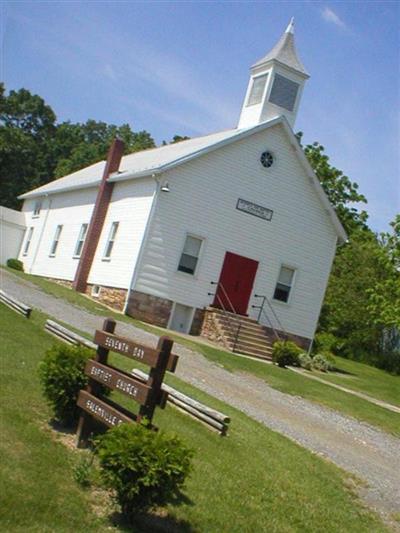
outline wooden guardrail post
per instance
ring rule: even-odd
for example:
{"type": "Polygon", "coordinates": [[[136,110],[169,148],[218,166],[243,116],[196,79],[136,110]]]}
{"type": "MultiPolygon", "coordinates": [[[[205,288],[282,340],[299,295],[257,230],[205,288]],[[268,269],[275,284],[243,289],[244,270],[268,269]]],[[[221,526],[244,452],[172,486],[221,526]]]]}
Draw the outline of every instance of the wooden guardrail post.
{"type": "MultiPolygon", "coordinates": [[[[85,447],[88,445],[90,436],[93,430],[93,419],[88,413],[82,410],[82,411],[78,425],[77,436],[77,447],[85,447]]],[[[106,364],[109,352],[108,349],[99,345],[97,348],[94,360],[102,364],[106,364]]],[[[85,392],[98,396],[101,389],[101,384],[90,378],[85,392]]],[[[109,333],[113,333],[115,329],[116,323],[113,319],[108,318],[104,320],[103,327],[103,331],[109,333]]]]}

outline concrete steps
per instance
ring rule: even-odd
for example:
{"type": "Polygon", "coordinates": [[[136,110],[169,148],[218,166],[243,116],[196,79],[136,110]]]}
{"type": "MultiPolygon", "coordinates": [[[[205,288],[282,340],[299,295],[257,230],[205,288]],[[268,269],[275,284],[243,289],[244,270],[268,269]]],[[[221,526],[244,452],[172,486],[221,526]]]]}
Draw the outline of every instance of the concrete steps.
{"type": "Polygon", "coordinates": [[[243,354],[264,359],[271,359],[272,353],[272,342],[265,328],[252,318],[233,314],[234,313],[225,313],[221,310],[212,308],[208,308],[209,312],[213,313],[215,321],[218,325],[219,329],[223,336],[226,344],[232,351],[243,354]],[[240,329],[238,337],[235,342],[236,332],[240,322],[240,329]]]}

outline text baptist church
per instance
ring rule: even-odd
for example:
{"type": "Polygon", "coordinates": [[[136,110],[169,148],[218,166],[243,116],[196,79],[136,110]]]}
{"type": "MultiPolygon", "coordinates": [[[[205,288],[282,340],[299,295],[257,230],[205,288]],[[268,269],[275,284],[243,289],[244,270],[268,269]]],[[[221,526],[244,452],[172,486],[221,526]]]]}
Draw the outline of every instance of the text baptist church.
{"type": "Polygon", "coordinates": [[[236,128],[124,156],[122,142],[115,140],[107,159],[23,194],[26,231],[20,254],[27,273],[68,281],[77,291],[84,292],[136,318],[186,333],[203,334],[239,352],[266,355],[271,335],[290,335],[306,347],[313,338],[337,243],[346,240],[346,234],[307,160],[292,130],[305,82],[309,77],[295,51],[292,21],[274,48],[252,66],[249,82],[238,124],[236,128]]]}

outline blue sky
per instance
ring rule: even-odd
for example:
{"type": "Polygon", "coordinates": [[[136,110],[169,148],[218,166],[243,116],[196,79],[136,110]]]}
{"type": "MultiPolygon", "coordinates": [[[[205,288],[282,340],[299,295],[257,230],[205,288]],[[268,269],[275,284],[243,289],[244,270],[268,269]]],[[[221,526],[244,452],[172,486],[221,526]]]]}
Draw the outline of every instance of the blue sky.
{"type": "Polygon", "coordinates": [[[277,41],[291,17],[295,17],[297,50],[311,77],[306,85],[295,128],[303,131],[305,142],[319,141],[325,146],[332,163],[360,185],[360,190],[368,199],[371,227],[376,231],[386,230],[389,222],[400,209],[399,111],[400,107],[400,2],[249,2],[32,2],[2,1],[1,6],[1,76],[8,89],[26,88],[40,95],[52,106],[59,120],[84,121],[91,118],[117,124],[129,123],[134,130],[148,129],[158,143],[171,139],[176,133],[194,136],[236,126],[248,79],[250,65],[265,54],[277,41]]]}

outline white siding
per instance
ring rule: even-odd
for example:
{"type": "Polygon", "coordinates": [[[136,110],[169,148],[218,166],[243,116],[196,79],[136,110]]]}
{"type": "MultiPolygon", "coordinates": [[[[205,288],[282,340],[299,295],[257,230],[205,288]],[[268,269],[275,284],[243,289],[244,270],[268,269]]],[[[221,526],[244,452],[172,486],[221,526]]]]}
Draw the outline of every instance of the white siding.
{"type": "Polygon", "coordinates": [[[128,288],[131,281],[133,270],[137,260],[150,211],[155,190],[155,180],[151,178],[135,180],[115,184],[111,201],[88,280],[89,283],[120,288],[128,288]],[[113,222],[119,222],[118,229],[110,260],[103,260],[105,249],[111,226],[113,222]]]}
{"type": "Polygon", "coordinates": [[[19,253],[24,236],[26,227],[25,224],[25,217],[23,213],[4,207],[0,207],[0,264],[6,264],[7,260],[11,258],[17,258],[19,253]]]}
{"type": "Polygon", "coordinates": [[[23,209],[26,213],[26,222],[27,228],[34,227],[33,237],[27,257],[21,254],[20,258],[24,263],[26,271],[33,274],[72,281],[78,264],[78,259],[73,257],[78,236],[82,224],[90,221],[97,192],[95,188],[87,189],[48,196],[43,202],[39,217],[36,218],[32,216],[35,203],[35,199],[25,201],[23,209]],[[63,226],[55,257],[49,256],[57,225],[63,226]]]}
{"type": "MultiPolygon", "coordinates": [[[[39,218],[32,217],[35,199],[25,201],[23,209],[27,213],[26,220],[27,227],[34,227],[32,242],[27,256],[20,255],[20,259],[24,261],[26,271],[43,276],[72,281],[75,275],[79,259],[74,257],[75,248],[82,224],[90,221],[98,189],[93,188],[51,195],[43,203],[39,218]],[[57,225],[63,226],[55,257],[49,256],[57,225]]],[[[121,288],[128,288],[141,244],[155,189],[155,180],[148,178],[115,184],[99,244],[88,279],[88,283],[121,288]],[[110,261],[102,261],[106,241],[112,221],[119,221],[119,227],[110,261]]]]}
{"type": "MultiPolygon", "coordinates": [[[[283,325],[290,332],[309,338],[313,336],[335,249],[336,235],[331,222],[296,155],[282,127],[277,126],[203,156],[166,173],[162,178],[169,181],[170,193],[160,193],[153,220],[140,265],[135,290],[170,299],[182,304],[199,307],[208,306],[213,299],[206,294],[211,290],[210,281],[218,281],[226,250],[259,261],[253,293],[266,294],[271,302],[281,264],[296,268],[296,277],[289,304],[273,302],[273,306],[283,325]],[[187,232],[205,239],[196,274],[192,276],[176,270],[187,232]],[[267,221],[236,210],[236,204],[239,197],[274,210],[272,221],[267,221]],[[267,149],[275,154],[275,164],[269,169],[264,169],[259,162],[260,154],[267,149]]],[[[252,298],[250,305],[257,302],[252,298]]]]}

